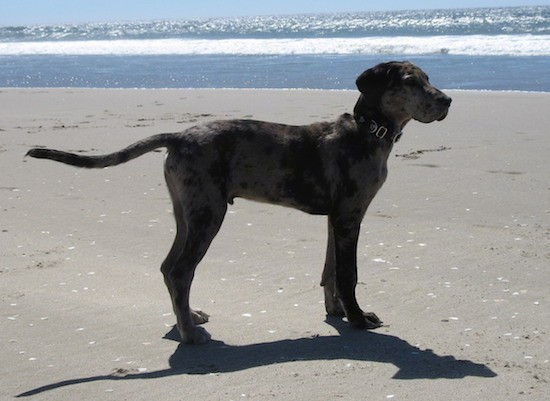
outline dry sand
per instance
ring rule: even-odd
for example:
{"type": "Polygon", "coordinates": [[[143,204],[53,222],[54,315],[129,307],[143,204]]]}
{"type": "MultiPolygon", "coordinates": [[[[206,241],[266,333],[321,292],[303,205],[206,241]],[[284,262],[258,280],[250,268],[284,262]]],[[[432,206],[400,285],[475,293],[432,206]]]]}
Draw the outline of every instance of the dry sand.
{"type": "Polygon", "coordinates": [[[178,131],[196,123],[213,119],[243,117],[298,124],[330,119],[353,108],[358,93],[351,91],[116,90],[12,90],[0,90],[0,251],[0,400],[23,396],[33,400],[479,400],[546,400],[550,393],[549,289],[550,167],[550,94],[451,92],[454,102],[447,120],[429,125],[412,122],[390,158],[388,180],[368,211],[360,239],[358,300],[366,310],[375,311],[388,326],[371,332],[352,331],[339,319],[326,320],[319,284],[325,249],[325,219],[279,207],[236,199],[219,234],[197,272],[191,303],[212,315],[206,326],[214,340],[206,346],[186,346],[172,340],[174,319],[159,267],[173,240],[174,224],[162,172],[162,153],[152,153],[123,166],[93,171],[81,170],[51,162],[22,158],[30,147],[39,145],[92,153],[110,152],[153,133],[178,131]]]}

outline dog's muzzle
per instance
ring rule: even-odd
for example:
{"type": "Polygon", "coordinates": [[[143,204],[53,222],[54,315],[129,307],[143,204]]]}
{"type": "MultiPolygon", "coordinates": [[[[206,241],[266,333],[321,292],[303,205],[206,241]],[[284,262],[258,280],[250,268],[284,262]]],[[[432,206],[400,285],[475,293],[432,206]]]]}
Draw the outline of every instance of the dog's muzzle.
{"type": "Polygon", "coordinates": [[[452,98],[449,97],[445,95],[442,95],[444,96],[439,99],[438,98],[438,102],[441,106],[443,110],[441,115],[437,120],[437,121],[441,121],[445,119],[447,117],[451,103],[452,103],[452,98]]]}

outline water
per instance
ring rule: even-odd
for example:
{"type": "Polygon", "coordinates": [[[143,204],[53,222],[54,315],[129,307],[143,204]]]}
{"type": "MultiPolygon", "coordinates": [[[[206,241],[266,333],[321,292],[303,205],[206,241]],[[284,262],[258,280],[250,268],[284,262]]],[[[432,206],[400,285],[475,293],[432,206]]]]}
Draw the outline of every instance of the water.
{"type": "Polygon", "coordinates": [[[54,87],[189,88],[200,87],[352,89],[357,75],[370,66],[388,60],[410,60],[426,70],[435,84],[448,89],[550,91],[550,6],[533,7],[362,13],[234,18],[223,18],[195,21],[164,21],[45,26],[0,27],[0,87],[54,87]]]}

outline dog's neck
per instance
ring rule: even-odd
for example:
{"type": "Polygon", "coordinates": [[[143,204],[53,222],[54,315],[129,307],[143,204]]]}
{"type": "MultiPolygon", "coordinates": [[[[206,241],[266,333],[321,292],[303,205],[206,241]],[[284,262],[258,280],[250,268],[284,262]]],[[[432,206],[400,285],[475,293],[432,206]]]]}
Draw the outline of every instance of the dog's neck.
{"type": "Polygon", "coordinates": [[[403,133],[402,129],[403,129],[406,123],[398,125],[389,118],[384,115],[378,107],[371,105],[369,105],[363,95],[361,95],[354,108],[354,118],[360,129],[370,135],[373,135],[382,141],[386,141],[392,144],[399,141],[403,133]]]}

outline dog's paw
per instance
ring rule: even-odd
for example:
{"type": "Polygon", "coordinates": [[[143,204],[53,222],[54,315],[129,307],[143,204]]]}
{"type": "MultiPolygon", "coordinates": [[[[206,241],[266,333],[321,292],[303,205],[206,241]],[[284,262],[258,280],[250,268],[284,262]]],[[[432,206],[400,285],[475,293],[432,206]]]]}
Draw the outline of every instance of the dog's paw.
{"type": "Polygon", "coordinates": [[[209,319],[209,315],[206,313],[200,310],[192,310],[191,313],[192,319],[194,324],[196,325],[200,325],[206,323],[209,319]]]}
{"type": "Polygon", "coordinates": [[[363,314],[366,322],[366,329],[375,329],[381,327],[383,322],[373,313],[372,312],[368,312],[363,314]]]}
{"type": "Polygon", "coordinates": [[[200,327],[194,327],[193,329],[185,331],[180,333],[183,341],[188,344],[198,345],[205,344],[209,342],[211,338],[211,336],[204,328],[200,327]]]}
{"type": "Polygon", "coordinates": [[[368,313],[363,312],[362,314],[357,316],[358,317],[351,319],[348,315],[348,320],[353,327],[359,329],[368,329],[366,330],[375,329],[381,327],[383,322],[372,312],[366,312],[368,313]]]}

